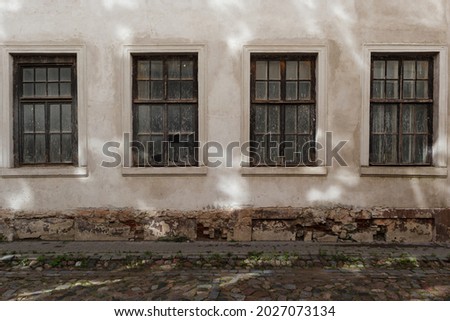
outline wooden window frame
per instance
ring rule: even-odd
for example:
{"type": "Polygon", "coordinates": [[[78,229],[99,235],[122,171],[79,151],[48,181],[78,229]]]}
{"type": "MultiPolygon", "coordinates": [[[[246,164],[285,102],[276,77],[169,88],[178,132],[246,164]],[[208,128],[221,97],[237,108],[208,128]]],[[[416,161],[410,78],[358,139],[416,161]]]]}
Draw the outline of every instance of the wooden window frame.
{"type": "MultiPolygon", "coordinates": [[[[131,55],[132,81],[132,120],[133,142],[133,151],[132,166],[137,167],[199,167],[199,103],[198,72],[198,62],[199,58],[197,52],[177,52],[161,53],[135,53],[131,55]],[[137,145],[138,127],[138,109],[139,105],[164,105],[163,112],[163,145],[162,158],[161,162],[151,162],[145,161],[144,165],[137,161],[136,153],[139,149],[137,145]],[[168,128],[168,105],[179,105],[188,104],[195,105],[194,124],[194,147],[187,143],[182,147],[193,148],[193,156],[194,161],[189,163],[172,161],[169,160],[169,149],[173,139],[171,139],[168,128]],[[141,59],[163,60],[163,99],[155,100],[150,98],[146,99],[138,99],[138,92],[137,61],[141,59]],[[168,66],[167,62],[171,59],[178,59],[182,60],[183,58],[188,59],[193,61],[193,99],[170,99],[168,96],[168,66]]],[[[179,135],[188,134],[179,131],[179,135]]]]}
{"type": "MultiPolygon", "coordinates": [[[[251,143],[250,164],[251,167],[294,167],[317,166],[317,159],[316,132],[317,126],[316,122],[317,116],[316,77],[317,53],[250,53],[250,139],[251,143]],[[280,106],[280,142],[277,162],[263,163],[259,162],[260,156],[255,153],[255,129],[254,108],[258,105],[276,105],[280,106]],[[286,134],[285,123],[285,108],[282,107],[290,105],[296,106],[303,105],[312,105],[310,123],[310,134],[299,134],[297,127],[294,136],[309,136],[314,145],[309,147],[307,151],[309,154],[304,162],[305,156],[297,162],[289,162],[285,161],[285,155],[284,151],[286,144],[285,138],[286,134]],[[308,61],[311,63],[310,78],[310,98],[306,99],[286,100],[286,61],[308,61]],[[256,61],[280,61],[280,100],[271,99],[268,94],[266,99],[262,100],[255,97],[256,89],[256,61]]],[[[266,158],[270,158],[270,149],[266,147],[266,158]]],[[[302,80],[297,78],[298,83],[302,80]]],[[[267,78],[267,82],[271,81],[267,78]]]]}
{"type": "Polygon", "coordinates": [[[77,109],[78,100],[77,97],[77,60],[76,54],[65,53],[49,54],[51,53],[41,54],[31,54],[13,54],[13,149],[14,167],[59,166],[78,166],[78,132],[77,109]],[[22,97],[22,88],[23,80],[21,71],[23,67],[30,67],[34,68],[43,67],[71,67],[71,97],[52,97],[48,96],[36,97],[22,97]],[[46,141],[45,154],[46,162],[26,163],[24,161],[21,147],[23,143],[22,113],[20,107],[22,102],[37,103],[41,103],[45,105],[45,131],[46,141]],[[52,102],[57,103],[71,103],[72,145],[72,162],[50,162],[50,150],[49,109],[48,104],[52,102]]]}

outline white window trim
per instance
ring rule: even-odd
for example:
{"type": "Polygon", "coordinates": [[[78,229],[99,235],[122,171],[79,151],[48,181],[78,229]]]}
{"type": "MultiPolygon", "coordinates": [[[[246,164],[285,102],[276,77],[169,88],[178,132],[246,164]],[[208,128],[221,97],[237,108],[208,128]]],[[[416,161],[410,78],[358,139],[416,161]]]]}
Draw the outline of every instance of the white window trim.
{"type": "Polygon", "coordinates": [[[448,50],[446,46],[439,45],[417,44],[366,44],[363,49],[364,56],[362,80],[362,107],[361,130],[361,143],[360,158],[361,168],[360,172],[361,176],[369,176],[430,177],[447,177],[447,123],[448,95],[447,91],[448,87],[448,50]],[[435,74],[438,82],[437,91],[438,98],[436,104],[438,104],[437,113],[437,124],[434,124],[434,139],[432,159],[432,166],[428,167],[413,166],[409,167],[393,166],[369,166],[370,130],[370,87],[371,57],[372,53],[414,53],[412,52],[436,53],[437,55],[435,62],[435,74]]]}
{"type": "MultiPolygon", "coordinates": [[[[207,110],[206,87],[206,45],[202,44],[152,44],[148,45],[128,45],[124,46],[123,55],[123,77],[124,81],[123,86],[123,92],[122,125],[123,133],[129,133],[132,139],[132,130],[132,54],[157,53],[197,53],[198,57],[197,69],[198,75],[198,135],[200,147],[207,142],[207,133],[206,120],[207,110]]],[[[199,148],[198,154],[199,162],[199,167],[128,167],[122,166],[122,176],[188,176],[207,175],[207,170],[206,163],[203,157],[202,148],[199,148]]],[[[129,152],[128,164],[132,164],[132,156],[129,152]]]]}
{"type": "MultiPolygon", "coordinates": [[[[316,73],[316,141],[325,147],[325,141],[327,121],[327,45],[283,45],[272,44],[268,45],[246,45],[243,49],[243,65],[242,69],[243,89],[243,104],[241,122],[241,145],[250,141],[250,84],[251,54],[258,53],[278,54],[287,53],[310,53],[317,54],[316,73]]],[[[243,159],[241,170],[241,175],[246,176],[319,176],[328,174],[326,166],[309,167],[305,166],[293,167],[252,167],[248,166],[248,159],[243,159]]],[[[318,150],[318,159],[325,160],[325,150],[323,148],[318,150]]]]}
{"type": "Polygon", "coordinates": [[[1,93],[2,97],[0,109],[2,119],[0,122],[1,127],[0,130],[0,175],[5,178],[12,177],[84,177],[88,175],[87,162],[87,148],[86,99],[87,95],[86,76],[86,51],[84,45],[19,44],[4,44],[0,46],[1,50],[2,71],[1,80],[2,78],[1,93]],[[28,166],[14,168],[13,135],[13,55],[18,54],[50,54],[63,54],[68,53],[76,55],[77,75],[77,113],[78,135],[78,166],[52,166],[36,167],[28,166]]]}

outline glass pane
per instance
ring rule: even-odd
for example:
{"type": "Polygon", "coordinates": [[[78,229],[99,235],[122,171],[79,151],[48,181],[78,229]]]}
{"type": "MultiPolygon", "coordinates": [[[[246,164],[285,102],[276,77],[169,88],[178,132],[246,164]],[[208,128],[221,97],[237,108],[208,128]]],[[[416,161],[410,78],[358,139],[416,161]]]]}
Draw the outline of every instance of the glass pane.
{"type": "Polygon", "coordinates": [[[64,104],[61,106],[62,108],[61,123],[62,131],[72,131],[72,106],[69,104],[64,104]]]}
{"type": "Polygon", "coordinates": [[[256,155],[256,164],[259,165],[265,163],[265,158],[266,160],[265,153],[265,137],[267,136],[261,135],[255,135],[254,140],[254,145],[255,149],[254,150],[256,155]]]}
{"type": "Polygon", "coordinates": [[[415,140],[415,149],[414,162],[417,163],[422,164],[427,162],[428,145],[427,141],[428,137],[425,135],[416,135],[415,140]]]}
{"type": "Polygon", "coordinates": [[[285,108],[285,133],[296,133],[296,111],[297,107],[295,106],[287,105],[283,108],[285,108]]]}
{"type": "Polygon", "coordinates": [[[51,105],[50,106],[50,131],[55,131],[59,132],[61,130],[60,125],[60,105],[58,104],[53,104],[51,105]]]}
{"type": "Polygon", "coordinates": [[[168,73],[169,79],[176,79],[180,78],[180,61],[178,60],[169,60],[168,63],[168,73]]]}
{"type": "Polygon", "coordinates": [[[309,61],[300,61],[299,64],[299,79],[307,80],[311,79],[311,62],[309,61]]]}
{"type": "Polygon", "coordinates": [[[138,130],[137,128],[138,133],[146,133],[150,132],[150,106],[146,105],[139,105],[138,108],[138,130]]]}
{"type": "Polygon", "coordinates": [[[171,99],[180,99],[180,81],[168,81],[168,98],[171,99]]]}
{"type": "Polygon", "coordinates": [[[164,91],[163,82],[161,81],[151,81],[151,99],[156,100],[162,100],[164,96],[164,91]]]}
{"type": "Polygon", "coordinates": [[[23,159],[24,163],[30,163],[34,162],[34,150],[35,152],[34,143],[34,135],[24,135],[23,137],[24,141],[22,153],[23,153],[23,159]]]}
{"type": "Polygon", "coordinates": [[[270,61],[269,64],[269,79],[272,80],[279,80],[281,79],[280,68],[280,62],[278,61],[270,61]]]}
{"type": "Polygon", "coordinates": [[[410,99],[415,97],[415,81],[404,81],[403,84],[403,98],[406,99],[410,99]]]}
{"type": "Polygon", "coordinates": [[[138,81],[138,99],[149,99],[149,81],[138,81]]]}
{"type": "Polygon", "coordinates": [[[374,133],[383,133],[385,132],[384,119],[384,112],[385,110],[384,105],[373,105],[371,108],[371,132],[374,133]]]}
{"type": "Polygon", "coordinates": [[[267,78],[267,62],[265,61],[256,61],[256,80],[266,80],[267,78]]]}
{"type": "Polygon", "coordinates": [[[162,79],[163,77],[163,62],[158,60],[154,60],[156,61],[151,61],[151,78],[154,79],[162,79]]]}
{"type": "Polygon", "coordinates": [[[413,136],[411,135],[403,135],[402,138],[402,163],[411,163],[413,160],[412,154],[413,150],[413,136]]]}
{"type": "Polygon", "coordinates": [[[290,81],[286,82],[286,100],[297,100],[297,82],[295,81],[290,81]]]}
{"type": "Polygon", "coordinates": [[[289,80],[294,80],[298,79],[297,70],[298,72],[298,62],[296,61],[286,61],[286,79],[289,80]]]}
{"type": "Polygon", "coordinates": [[[385,138],[384,150],[385,152],[385,163],[397,163],[397,136],[395,135],[386,135],[385,138]]]}
{"type": "Polygon", "coordinates": [[[277,134],[281,131],[279,131],[280,127],[279,128],[280,120],[279,118],[280,114],[280,107],[278,106],[271,106],[269,107],[268,108],[268,132],[277,134]]]}
{"type": "Polygon", "coordinates": [[[181,65],[181,77],[183,78],[192,79],[193,77],[193,61],[183,61],[181,65]]]}
{"type": "Polygon", "coordinates": [[[386,98],[391,98],[395,99],[398,98],[398,81],[387,80],[386,83],[386,98]]]}
{"type": "Polygon", "coordinates": [[[59,69],[57,68],[48,68],[48,81],[58,81],[59,79],[59,69]]]}
{"type": "Polygon", "coordinates": [[[54,134],[50,135],[50,162],[54,163],[58,163],[61,162],[61,143],[60,139],[61,139],[59,134],[54,134]]]}
{"type": "Polygon", "coordinates": [[[255,85],[255,97],[256,99],[265,100],[267,99],[267,82],[261,81],[257,81],[255,85]]]}
{"type": "Polygon", "coordinates": [[[194,91],[193,85],[193,81],[182,81],[181,84],[181,99],[192,99],[194,96],[193,89],[194,91]]]}
{"type": "Polygon", "coordinates": [[[279,100],[280,98],[280,82],[276,81],[270,81],[269,84],[269,99],[272,100],[279,100]]]}
{"type": "Polygon", "coordinates": [[[386,133],[397,133],[397,119],[398,121],[397,112],[397,105],[385,105],[384,116],[384,129],[386,133]]]}
{"type": "Polygon", "coordinates": [[[162,132],[163,130],[163,106],[161,105],[152,105],[151,109],[151,113],[150,128],[151,132],[162,132]]]}
{"type": "Polygon", "coordinates": [[[139,135],[136,140],[135,146],[136,146],[138,150],[137,152],[134,148],[132,153],[137,153],[137,157],[136,155],[134,155],[135,159],[137,159],[139,165],[144,166],[148,163],[147,152],[148,154],[148,144],[150,136],[143,135],[139,135]]]}
{"type": "Polygon", "coordinates": [[[258,133],[264,133],[267,131],[266,126],[266,113],[267,107],[265,106],[256,105],[254,108],[255,118],[254,117],[255,125],[255,132],[258,133]]]}
{"type": "Polygon", "coordinates": [[[285,136],[284,147],[284,151],[285,161],[290,163],[295,161],[296,155],[297,154],[294,154],[296,147],[296,142],[295,135],[287,135],[285,136]]]}
{"type": "Polygon", "coordinates": [[[309,134],[311,131],[310,125],[311,123],[311,117],[310,106],[306,105],[302,105],[298,106],[298,112],[297,119],[298,129],[297,129],[299,134],[309,134]]]}
{"type": "Polygon", "coordinates": [[[150,62],[145,60],[139,60],[137,64],[137,77],[140,79],[147,79],[149,78],[150,70],[150,62]]]}
{"type": "Polygon", "coordinates": [[[181,128],[180,127],[181,122],[180,107],[179,105],[169,105],[168,108],[168,126],[169,132],[175,133],[179,132],[181,128]]]}
{"type": "Polygon", "coordinates": [[[428,81],[422,81],[420,80],[416,82],[416,98],[423,99],[429,98],[428,91],[428,81]]]}
{"type": "Polygon", "coordinates": [[[34,114],[33,105],[29,104],[24,104],[26,105],[23,105],[24,128],[24,132],[34,132],[34,114]]]}
{"type": "Polygon", "coordinates": [[[300,157],[299,160],[301,163],[307,163],[308,161],[308,150],[311,143],[309,137],[310,136],[301,135],[303,136],[298,136],[297,141],[297,152],[300,153],[299,156],[300,157]]]}
{"type": "Polygon", "coordinates": [[[46,83],[35,83],[35,95],[38,96],[46,96],[46,83]]]}
{"type": "Polygon", "coordinates": [[[370,145],[371,143],[370,150],[370,160],[372,163],[376,163],[378,164],[383,163],[383,154],[384,156],[383,147],[384,135],[375,135],[371,134],[370,145]]]}
{"type": "Polygon", "coordinates": [[[34,108],[35,110],[35,130],[36,132],[41,131],[45,131],[45,109],[43,104],[36,104],[34,108]]]}
{"type": "Polygon", "coordinates": [[[194,132],[195,130],[195,115],[194,106],[192,105],[182,105],[181,107],[180,105],[181,111],[181,131],[184,132],[194,132]]]}
{"type": "Polygon", "coordinates": [[[62,140],[61,161],[64,162],[72,162],[72,135],[70,134],[63,134],[62,136],[62,140]]]}
{"type": "Polygon", "coordinates": [[[384,98],[384,81],[374,80],[373,80],[372,85],[372,98],[380,98],[378,99],[384,98]]]}
{"type": "Polygon", "coordinates": [[[415,61],[404,61],[403,64],[403,69],[404,67],[403,73],[404,79],[415,79],[415,61]]]}
{"type": "Polygon", "coordinates": [[[311,99],[311,83],[308,81],[300,81],[299,84],[299,99],[307,100],[311,99]]]}
{"type": "Polygon", "coordinates": [[[280,154],[279,151],[280,140],[280,136],[278,135],[273,135],[273,134],[268,136],[269,140],[269,145],[268,143],[270,150],[269,148],[270,161],[271,163],[275,163],[278,162],[280,154]]]}
{"type": "Polygon", "coordinates": [[[58,83],[48,83],[48,95],[51,96],[58,96],[59,94],[59,87],[58,83]]]}
{"type": "Polygon", "coordinates": [[[34,80],[34,69],[32,68],[23,68],[23,81],[26,82],[33,82],[34,80]]]}
{"type": "Polygon", "coordinates": [[[387,61],[387,66],[386,64],[387,71],[386,69],[387,77],[385,78],[392,79],[398,79],[399,73],[398,75],[398,70],[399,62],[397,61],[387,61]]]}
{"type": "Polygon", "coordinates": [[[71,68],[67,67],[63,67],[65,68],[60,68],[60,80],[63,81],[71,81],[71,68]]]}
{"type": "Polygon", "coordinates": [[[23,96],[26,97],[34,96],[34,84],[32,83],[24,83],[23,86],[23,96]]]}
{"type": "Polygon", "coordinates": [[[47,79],[47,74],[46,76],[47,69],[45,68],[37,68],[35,69],[36,75],[36,82],[45,82],[47,79]]]}
{"type": "Polygon", "coordinates": [[[373,78],[376,79],[384,79],[385,77],[385,61],[379,60],[375,60],[373,63],[373,78]]]}
{"type": "Polygon", "coordinates": [[[428,61],[417,61],[417,79],[428,79],[428,70],[429,66],[428,65],[428,61]]]}
{"type": "Polygon", "coordinates": [[[415,106],[415,131],[418,132],[427,133],[428,131],[428,110],[427,106],[423,106],[417,105],[419,106],[415,106]]]}
{"type": "Polygon", "coordinates": [[[35,137],[35,162],[38,163],[42,163],[46,162],[46,147],[45,134],[37,134],[35,137]]]}
{"type": "Polygon", "coordinates": [[[402,131],[405,133],[411,133],[413,132],[414,112],[414,106],[412,105],[404,105],[402,109],[402,131]]]}
{"type": "Polygon", "coordinates": [[[152,162],[161,163],[163,160],[163,151],[162,153],[163,147],[162,148],[163,140],[163,136],[157,135],[152,135],[150,139],[151,139],[152,145],[151,143],[152,151],[150,156],[152,161],[152,162]]]}

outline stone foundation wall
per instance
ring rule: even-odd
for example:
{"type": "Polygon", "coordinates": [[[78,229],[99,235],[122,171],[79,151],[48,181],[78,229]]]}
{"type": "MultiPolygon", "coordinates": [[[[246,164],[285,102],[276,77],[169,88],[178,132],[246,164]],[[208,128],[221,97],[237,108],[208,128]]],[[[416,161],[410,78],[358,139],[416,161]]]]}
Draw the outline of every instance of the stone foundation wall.
{"type": "Polygon", "coordinates": [[[43,240],[78,240],[83,241],[104,240],[196,240],[257,241],[266,240],[316,242],[399,242],[412,243],[445,242],[450,240],[450,209],[388,209],[380,208],[366,209],[340,208],[252,208],[229,210],[173,211],[168,210],[156,211],[142,211],[134,209],[108,209],[90,208],[59,212],[23,212],[7,210],[0,210],[0,240],[7,241],[36,239],[43,240]]]}

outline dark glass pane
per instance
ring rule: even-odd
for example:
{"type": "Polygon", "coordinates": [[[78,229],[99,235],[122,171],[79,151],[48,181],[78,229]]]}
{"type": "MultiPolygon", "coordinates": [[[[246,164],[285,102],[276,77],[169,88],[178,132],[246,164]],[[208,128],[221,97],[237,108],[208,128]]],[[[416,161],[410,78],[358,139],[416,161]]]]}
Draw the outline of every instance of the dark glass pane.
{"type": "Polygon", "coordinates": [[[149,99],[149,94],[150,96],[149,89],[149,81],[138,81],[138,99],[149,99]]]}
{"type": "Polygon", "coordinates": [[[54,163],[58,163],[61,162],[61,138],[59,134],[54,134],[50,135],[50,162],[54,163]]]}
{"type": "Polygon", "coordinates": [[[34,145],[34,136],[29,134],[25,134],[23,137],[24,141],[22,153],[23,153],[23,162],[26,163],[33,163],[34,161],[34,154],[35,150],[34,145]]]}
{"type": "Polygon", "coordinates": [[[309,61],[300,61],[299,64],[299,79],[306,80],[310,80],[311,78],[311,62],[309,61]]]}
{"type": "Polygon", "coordinates": [[[276,133],[276,134],[280,133],[280,107],[278,106],[269,106],[268,109],[268,131],[271,133],[276,133]]]}
{"type": "Polygon", "coordinates": [[[397,133],[397,123],[398,119],[397,114],[397,105],[385,105],[384,122],[384,128],[386,133],[397,133]]]}
{"type": "Polygon", "coordinates": [[[164,91],[163,82],[161,81],[151,81],[151,99],[156,100],[162,100],[164,97],[164,91]]]}
{"type": "Polygon", "coordinates": [[[32,68],[23,68],[23,81],[26,82],[33,82],[34,80],[34,69],[32,68]]]}
{"type": "Polygon", "coordinates": [[[60,125],[60,120],[61,122],[60,115],[60,105],[58,104],[53,104],[51,105],[50,106],[50,131],[55,132],[55,131],[58,132],[61,130],[60,125]]]}
{"type": "Polygon", "coordinates": [[[429,66],[428,65],[428,61],[417,61],[417,79],[428,79],[428,70],[429,66]]]}
{"type": "Polygon", "coordinates": [[[47,95],[46,90],[46,83],[35,83],[35,95],[38,96],[45,96],[47,95]]]}
{"type": "Polygon", "coordinates": [[[59,87],[58,83],[48,83],[48,95],[51,96],[58,96],[59,94],[59,87]]]}
{"type": "Polygon", "coordinates": [[[385,156],[385,162],[388,163],[397,163],[397,136],[395,135],[386,135],[385,138],[384,150],[385,156]]]}
{"type": "Polygon", "coordinates": [[[192,99],[194,96],[193,89],[194,91],[193,81],[182,81],[181,84],[181,99],[192,99]]]}
{"type": "Polygon", "coordinates": [[[34,106],[35,112],[35,130],[36,132],[41,131],[45,131],[45,106],[42,104],[37,104],[34,106]]]}
{"type": "Polygon", "coordinates": [[[267,106],[255,105],[254,108],[255,118],[254,116],[255,122],[255,132],[259,133],[263,133],[267,132],[266,121],[266,116],[267,106]]]}
{"type": "Polygon", "coordinates": [[[272,80],[279,80],[281,79],[280,66],[280,62],[278,61],[270,61],[269,64],[269,79],[272,80]]]}
{"type": "Polygon", "coordinates": [[[281,98],[280,95],[280,82],[276,81],[270,81],[269,84],[269,99],[272,100],[278,100],[281,98]]]}
{"type": "Polygon", "coordinates": [[[406,99],[413,99],[415,96],[415,81],[406,81],[406,79],[403,83],[403,98],[406,99]]]}
{"type": "Polygon", "coordinates": [[[383,146],[384,135],[371,135],[370,144],[371,144],[370,149],[371,150],[370,155],[370,160],[372,163],[376,163],[378,164],[383,163],[383,157],[384,153],[383,146]]]}
{"type": "Polygon", "coordinates": [[[425,99],[429,98],[428,89],[428,81],[424,80],[426,81],[417,81],[416,84],[416,98],[421,99],[425,99]]]}
{"type": "Polygon", "coordinates": [[[153,60],[155,61],[151,61],[151,78],[154,79],[162,79],[163,77],[163,62],[159,60],[153,60]]]}
{"type": "Polygon", "coordinates": [[[413,159],[412,155],[413,149],[413,136],[411,135],[403,135],[402,138],[402,163],[411,163],[413,159]]]}
{"type": "Polygon", "coordinates": [[[63,67],[65,68],[60,68],[60,80],[63,81],[71,81],[71,68],[67,67],[63,67]]]}
{"type": "Polygon", "coordinates": [[[278,135],[270,134],[269,136],[268,134],[269,141],[269,145],[270,151],[269,149],[270,161],[272,163],[278,163],[280,154],[280,149],[279,151],[281,141],[280,140],[280,135],[278,135]]]}
{"type": "Polygon", "coordinates": [[[24,83],[23,86],[23,96],[26,97],[34,96],[34,84],[32,83],[24,83]]]}
{"type": "Polygon", "coordinates": [[[34,132],[34,110],[33,105],[29,104],[24,104],[26,105],[23,105],[24,128],[24,132],[34,132]]]}
{"type": "Polygon", "coordinates": [[[295,81],[289,81],[287,82],[286,83],[286,100],[297,100],[297,89],[298,83],[295,81]]]}
{"type": "Polygon", "coordinates": [[[298,78],[298,62],[296,61],[286,61],[286,79],[289,80],[297,80],[298,78]]]}
{"type": "Polygon", "coordinates": [[[182,61],[181,66],[181,77],[185,79],[192,79],[193,77],[193,61],[182,61]]]}
{"type": "Polygon", "coordinates": [[[71,96],[71,83],[60,83],[60,95],[63,96],[71,96]]]}
{"type": "Polygon", "coordinates": [[[255,79],[258,80],[265,80],[268,78],[267,75],[267,62],[265,61],[256,61],[256,75],[255,79]]]}
{"type": "Polygon", "coordinates": [[[171,99],[180,99],[180,81],[168,81],[168,98],[171,99]]]}
{"type": "Polygon", "coordinates": [[[285,136],[284,147],[284,153],[285,161],[289,163],[291,163],[295,161],[296,157],[295,151],[296,149],[296,136],[294,135],[287,135],[285,136]]]}
{"type": "Polygon", "coordinates": [[[137,159],[139,166],[144,166],[149,163],[148,162],[148,143],[150,140],[150,136],[144,135],[140,135],[136,138],[138,142],[134,145],[137,147],[137,152],[134,148],[133,152],[135,153],[134,155],[134,159],[137,159]]]}
{"type": "Polygon", "coordinates": [[[53,81],[57,82],[59,79],[59,68],[48,68],[48,81],[53,81]]]}
{"type": "Polygon", "coordinates": [[[169,60],[168,63],[168,75],[169,79],[176,79],[180,78],[180,61],[178,60],[169,60]]]}
{"type": "Polygon", "coordinates": [[[162,153],[163,147],[162,148],[163,140],[163,136],[159,135],[153,135],[151,136],[152,146],[152,150],[150,158],[151,158],[152,162],[161,163],[163,160],[163,151],[162,153]]]}
{"type": "Polygon", "coordinates": [[[265,149],[266,145],[265,138],[268,136],[260,135],[255,135],[254,141],[255,153],[257,154],[257,158],[256,161],[259,161],[254,165],[260,165],[265,163],[266,161],[266,154],[265,149]]]}
{"type": "Polygon", "coordinates": [[[414,114],[414,105],[403,105],[402,114],[402,131],[405,133],[411,133],[413,132],[414,114]]]}
{"type": "Polygon", "coordinates": [[[428,139],[427,135],[416,135],[415,140],[415,149],[414,162],[419,164],[423,164],[427,162],[428,145],[427,141],[428,139]]]}
{"type": "Polygon", "coordinates": [[[61,110],[62,112],[61,119],[62,131],[72,131],[72,106],[69,104],[62,104],[62,108],[61,110]]]}
{"type": "Polygon", "coordinates": [[[392,81],[388,80],[387,82],[386,80],[386,98],[389,98],[394,99],[398,98],[398,81],[392,81]]]}
{"type": "Polygon", "coordinates": [[[35,74],[36,80],[36,82],[45,82],[47,79],[47,74],[46,76],[47,69],[45,68],[36,68],[35,70],[36,76],[35,74]]]}
{"type": "Polygon", "coordinates": [[[301,105],[299,106],[298,107],[298,111],[297,120],[298,128],[297,130],[299,134],[306,134],[311,133],[311,129],[310,127],[311,121],[311,117],[310,106],[306,105],[301,105]]]}
{"type": "Polygon", "coordinates": [[[195,130],[195,121],[194,123],[195,117],[195,110],[193,105],[182,105],[180,106],[181,110],[181,131],[184,132],[194,132],[195,130]]]}
{"type": "Polygon", "coordinates": [[[169,132],[179,132],[181,128],[180,127],[181,123],[180,106],[176,105],[169,105],[168,108],[168,126],[169,132]]]}
{"type": "Polygon", "coordinates": [[[261,81],[257,81],[255,85],[256,86],[255,91],[256,91],[255,96],[256,99],[265,100],[267,99],[267,82],[261,81]]]}
{"type": "Polygon", "coordinates": [[[163,106],[161,105],[152,105],[151,108],[151,115],[150,128],[151,132],[162,132],[163,130],[163,106]]]}
{"type": "Polygon", "coordinates": [[[403,64],[403,73],[404,79],[415,79],[415,73],[416,75],[415,68],[415,61],[404,61],[403,64]]]}
{"type": "Polygon", "coordinates": [[[374,80],[372,83],[372,98],[384,98],[384,81],[382,81],[374,80]]]}
{"type": "Polygon", "coordinates": [[[297,107],[295,106],[287,105],[283,108],[285,108],[285,133],[296,133],[296,111],[297,107]]]}
{"type": "Polygon", "coordinates": [[[309,148],[311,145],[311,141],[309,136],[302,135],[297,137],[297,152],[299,156],[299,161],[304,164],[309,162],[308,151],[309,153],[309,148]]]}
{"type": "Polygon", "coordinates": [[[398,71],[399,62],[397,61],[387,61],[387,66],[386,64],[387,70],[387,79],[398,79],[399,74],[398,71]]]}
{"type": "Polygon", "coordinates": [[[70,134],[63,134],[62,137],[62,143],[61,158],[62,162],[72,162],[72,135],[70,134]]]}
{"type": "Polygon", "coordinates": [[[150,106],[146,105],[139,105],[138,108],[138,133],[146,133],[150,132],[150,106]]]}
{"type": "Polygon", "coordinates": [[[46,143],[45,134],[36,134],[35,139],[35,159],[36,163],[45,163],[46,161],[46,143]]]}
{"type": "Polygon", "coordinates": [[[384,79],[385,77],[385,61],[379,60],[375,60],[373,63],[373,78],[376,79],[384,79]]]}
{"type": "Polygon", "coordinates": [[[385,132],[384,119],[385,110],[384,105],[373,105],[371,108],[371,131],[375,133],[383,133],[385,132]]]}
{"type": "Polygon", "coordinates": [[[428,106],[416,105],[415,108],[415,131],[419,133],[421,132],[423,133],[427,133],[428,131],[428,106]]]}
{"type": "Polygon", "coordinates": [[[137,64],[137,75],[138,79],[148,79],[150,74],[150,62],[146,60],[139,60],[137,64]]]}
{"type": "Polygon", "coordinates": [[[311,83],[308,81],[300,81],[299,84],[299,99],[307,100],[311,99],[311,83]]]}

